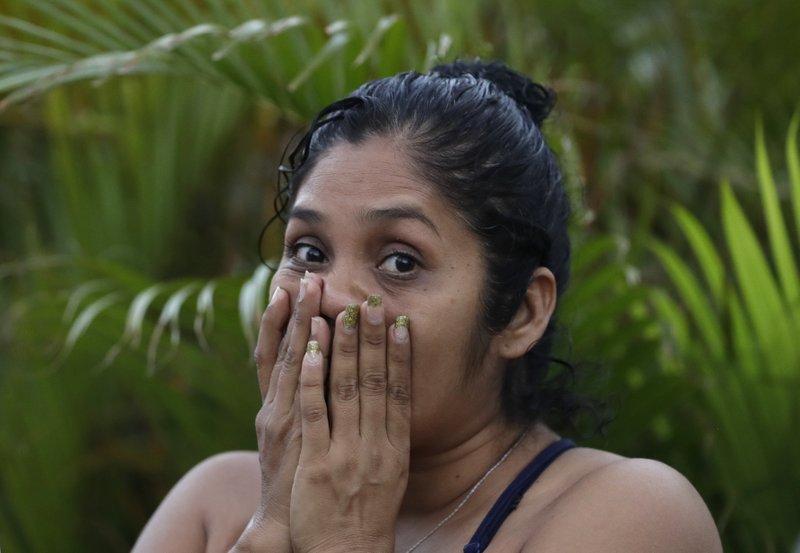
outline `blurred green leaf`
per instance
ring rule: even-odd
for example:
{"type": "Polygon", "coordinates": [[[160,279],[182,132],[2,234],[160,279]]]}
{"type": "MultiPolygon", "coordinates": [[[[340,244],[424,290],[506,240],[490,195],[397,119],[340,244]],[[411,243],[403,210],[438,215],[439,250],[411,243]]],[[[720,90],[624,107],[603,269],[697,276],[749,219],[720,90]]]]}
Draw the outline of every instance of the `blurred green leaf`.
{"type": "Polygon", "coordinates": [[[713,359],[723,359],[725,349],[722,334],[715,311],[694,273],[675,251],[655,241],[652,247],[683,299],[683,303],[692,316],[702,335],[710,354],[713,359]]]}
{"type": "MultiPolygon", "coordinates": [[[[764,147],[764,138],[759,129],[755,146],[759,185],[768,231],[764,247],[728,182],[721,183],[721,220],[734,278],[729,282],[722,281],[723,263],[702,225],[684,208],[674,208],[674,214],[697,257],[717,308],[711,309],[704,295],[705,289],[672,247],[656,242],[652,248],[669,275],[679,299],[678,305],[660,293],[657,297],[659,310],[673,327],[680,356],[703,367],[702,399],[709,408],[709,439],[713,441],[712,454],[715,479],[725,498],[725,513],[720,530],[743,549],[750,546],[760,550],[781,550],[792,546],[800,528],[793,514],[800,506],[793,491],[800,486],[800,472],[786,460],[800,455],[800,445],[787,437],[800,421],[800,399],[795,392],[800,382],[800,350],[796,337],[800,336],[795,295],[800,284],[787,224],[782,215],[776,184],[764,147]],[[692,317],[686,321],[678,306],[685,305],[692,317]],[[772,252],[775,266],[768,264],[765,248],[772,252]],[[692,327],[701,330],[695,338],[689,338],[692,327]]],[[[787,158],[797,157],[794,123],[787,139],[787,158]]]]}
{"type": "Polygon", "coordinates": [[[722,188],[722,219],[733,267],[748,318],[751,322],[758,348],[765,361],[767,374],[781,375],[795,370],[790,361],[798,359],[798,344],[796,338],[800,333],[793,331],[792,320],[788,316],[786,299],[782,296],[756,236],[729,186],[725,183],[722,188]],[[775,323],[780,320],[782,324],[775,323]]]}
{"type": "Polygon", "coordinates": [[[798,272],[798,266],[790,244],[788,230],[784,220],[777,194],[777,190],[766,149],[763,132],[763,126],[759,123],[756,128],[756,157],[758,172],[758,179],[771,250],[773,259],[784,294],[790,305],[800,300],[800,276],[798,272]]]}

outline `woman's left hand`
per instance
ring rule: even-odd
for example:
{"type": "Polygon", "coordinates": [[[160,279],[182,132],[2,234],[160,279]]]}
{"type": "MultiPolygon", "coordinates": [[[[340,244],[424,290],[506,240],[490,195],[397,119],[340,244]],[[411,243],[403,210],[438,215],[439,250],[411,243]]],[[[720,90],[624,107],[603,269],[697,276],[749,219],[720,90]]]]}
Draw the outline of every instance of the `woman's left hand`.
{"type": "Polygon", "coordinates": [[[346,328],[343,313],[338,316],[331,346],[321,351],[330,351],[330,362],[312,346],[303,359],[300,381],[302,440],[299,464],[295,477],[290,505],[290,530],[294,553],[371,552],[394,552],[396,520],[407,485],[410,442],[410,342],[407,318],[401,319],[387,329],[380,297],[372,297],[361,305],[357,328],[346,328]],[[325,392],[325,373],[328,363],[330,367],[328,401],[325,392]]]}

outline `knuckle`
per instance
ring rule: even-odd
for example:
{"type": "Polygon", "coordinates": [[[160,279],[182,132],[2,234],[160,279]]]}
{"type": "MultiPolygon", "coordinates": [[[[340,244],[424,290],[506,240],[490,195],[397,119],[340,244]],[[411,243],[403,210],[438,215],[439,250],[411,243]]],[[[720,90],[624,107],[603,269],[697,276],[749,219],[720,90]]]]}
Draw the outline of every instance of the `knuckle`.
{"type": "Polygon", "coordinates": [[[360,383],[360,387],[364,389],[365,391],[375,393],[384,393],[386,389],[387,383],[386,375],[380,372],[376,372],[369,372],[362,376],[360,383]]]}
{"type": "Polygon", "coordinates": [[[283,364],[282,368],[283,372],[290,369],[297,362],[298,358],[297,350],[290,343],[287,347],[283,353],[282,360],[283,364]]]}
{"type": "Polygon", "coordinates": [[[261,409],[256,416],[255,421],[256,430],[259,435],[270,435],[276,433],[274,422],[274,417],[264,409],[261,409]]]}
{"type": "Polygon", "coordinates": [[[332,464],[331,464],[334,478],[339,482],[347,482],[352,480],[354,476],[361,472],[361,460],[359,456],[350,451],[349,451],[342,455],[337,455],[332,464]]]}
{"type": "Polygon", "coordinates": [[[266,427],[267,423],[267,417],[266,413],[265,415],[262,408],[257,414],[255,418],[255,425],[256,431],[260,434],[262,430],[266,427]]]}
{"type": "Polygon", "coordinates": [[[346,358],[351,359],[356,357],[358,353],[358,345],[355,341],[345,340],[337,344],[337,351],[341,356],[346,358]]]}
{"type": "Polygon", "coordinates": [[[376,475],[380,473],[383,468],[385,464],[385,457],[381,451],[373,451],[369,453],[369,458],[368,462],[369,466],[369,470],[371,474],[376,475]]]}
{"type": "Polygon", "coordinates": [[[297,326],[301,326],[304,320],[304,313],[302,309],[300,304],[298,304],[295,309],[292,316],[294,324],[297,326]]]}
{"type": "Polygon", "coordinates": [[[278,347],[278,349],[276,359],[282,359],[285,355],[286,350],[288,346],[288,340],[284,337],[278,347]]]}
{"type": "Polygon", "coordinates": [[[347,402],[354,400],[358,395],[358,380],[354,377],[345,377],[335,383],[335,390],[336,396],[340,401],[347,402]]]}
{"type": "Polygon", "coordinates": [[[379,333],[368,332],[363,335],[363,340],[366,345],[374,347],[378,347],[383,346],[385,342],[385,338],[383,333],[377,332],[379,333]]]}
{"type": "Polygon", "coordinates": [[[304,420],[309,423],[316,423],[322,421],[326,416],[326,410],[323,405],[306,405],[302,410],[302,415],[304,420]]]}
{"type": "Polygon", "coordinates": [[[253,353],[253,357],[255,364],[258,369],[263,369],[265,363],[264,354],[258,346],[253,353]]]}
{"type": "Polygon", "coordinates": [[[357,472],[359,465],[359,460],[356,456],[352,455],[347,455],[342,459],[340,464],[339,469],[343,475],[348,477],[357,472]]]}
{"type": "Polygon", "coordinates": [[[388,395],[391,401],[399,405],[404,406],[410,404],[410,393],[407,385],[398,383],[390,383],[388,390],[388,395]]]}
{"type": "Polygon", "coordinates": [[[307,471],[306,477],[311,484],[318,485],[328,485],[332,480],[332,476],[330,472],[327,468],[321,467],[313,467],[307,471]]]}
{"type": "Polygon", "coordinates": [[[264,439],[268,443],[282,443],[288,440],[297,425],[296,417],[290,414],[283,416],[278,416],[271,410],[263,408],[257,413],[255,420],[255,425],[257,436],[264,439]]]}
{"type": "Polygon", "coordinates": [[[316,376],[309,374],[301,370],[299,380],[301,388],[308,390],[318,389],[322,387],[322,382],[318,380],[316,376]]]}

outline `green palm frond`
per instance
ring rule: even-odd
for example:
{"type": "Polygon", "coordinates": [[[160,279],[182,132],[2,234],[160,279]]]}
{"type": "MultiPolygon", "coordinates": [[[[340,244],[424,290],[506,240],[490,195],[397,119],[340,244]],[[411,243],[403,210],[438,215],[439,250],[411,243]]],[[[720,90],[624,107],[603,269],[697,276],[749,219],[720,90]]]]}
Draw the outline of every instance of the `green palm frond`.
{"type": "MultiPolygon", "coordinates": [[[[774,265],[783,291],[783,296],[788,300],[790,305],[800,300],[800,275],[797,262],[791,247],[789,235],[790,231],[786,225],[777,194],[777,189],[768,156],[763,131],[763,126],[759,124],[756,130],[756,155],[759,185],[765,219],[767,226],[770,248],[774,265]]],[[[793,157],[790,153],[788,159],[791,165],[793,157]]]]}
{"type": "Polygon", "coordinates": [[[765,376],[771,374],[791,373],[796,369],[791,365],[799,359],[797,337],[800,333],[794,328],[795,322],[792,313],[792,297],[788,297],[780,288],[778,277],[766,259],[761,244],[730,187],[726,183],[722,189],[722,211],[723,225],[736,280],[736,289],[742,301],[746,316],[754,332],[752,343],[765,359],[762,368],[765,376]]]}
{"type": "Polygon", "coordinates": [[[47,96],[45,122],[51,137],[53,170],[56,176],[49,184],[54,188],[49,200],[56,202],[63,216],[65,228],[58,232],[65,250],[84,255],[109,256],[127,260],[133,267],[153,273],[172,256],[168,238],[176,233],[174,214],[188,209],[196,190],[213,186],[212,177],[225,156],[224,149],[238,131],[244,116],[250,108],[241,94],[230,88],[217,88],[187,81],[152,78],[121,80],[92,91],[90,97],[97,105],[91,110],[82,106],[88,95],[64,88],[47,96]]]}
{"type": "MultiPolygon", "coordinates": [[[[83,525],[101,528],[109,541],[130,547],[129,541],[139,530],[148,514],[135,504],[144,496],[148,504],[158,501],[167,491],[158,483],[166,472],[173,481],[199,459],[220,449],[252,447],[252,417],[258,406],[257,388],[239,318],[240,307],[250,325],[264,306],[249,303],[258,300],[258,294],[242,294],[247,277],[163,281],[154,288],[146,275],[136,275],[123,265],[73,257],[69,262],[49,267],[30,267],[32,277],[49,282],[38,293],[15,297],[3,321],[15,330],[14,342],[6,342],[11,363],[0,370],[0,419],[10,423],[0,425],[0,480],[3,485],[0,506],[3,546],[23,551],[79,550],[83,525]],[[92,280],[69,290],[70,272],[95,275],[92,280]],[[93,496],[92,489],[103,489],[104,501],[93,496]],[[207,343],[191,336],[193,331],[202,333],[207,343]],[[44,532],[40,517],[48,517],[44,532]],[[50,493],[38,493],[44,486],[50,493]],[[181,429],[173,439],[174,428],[181,429]]],[[[19,267],[0,267],[0,272],[9,275],[0,284],[24,283],[19,267]]]]}
{"type": "Polygon", "coordinates": [[[482,9],[479,2],[464,3],[466,26],[449,25],[446,31],[429,21],[431,16],[401,2],[344,4],[334,11],[329,4],[290,5],[284,2],[247,3],[225,0],[162,2],[155,0],[128,0],[95,3],[89,8],[83,0],[52,0],[32,5],[35,17],[0,16],[4,56],[0,65],[0,112],[10,105],[71,82],[88,81],[100,84],[114,77],[135,74],[165,74],[191,76],[237,86],[276,105],[282,110],[307,116],[332,99],[342,95],[373,75],[377,66],[383,74],[416,67],[421,70],[456,47],[471,41],[486,49],[474,16],[482,9]]]}
{"type": "Polygon", "coordinates": [[[786,144],[786,157],[789,170],[791,189],[791,195],[797,236],[800,237],[800,156],[796,155],[799,150],[798,146],[798,132],[800,128],[800,114],[796,114],[791,121],[786,144]]]}
{"type": "MultiPolygon", "coordinates": [[[[723,330],[718,323],[718,314],[706,294],[705,289],[697,278],[692,270],[677,252],[665,245],[655,241],[651,247],[669,276],[678,292],[684,300],[685,305],[691,316],[692,323],[698,328],[708,349],[709,355],[714,359],[724,359],[725,351],[723,330]]],[[[696,241],[692,244],[697,247],[706,240],[707,236],[702,231],[697,233],[696,222],[692,219],[686,219],[688,213],[678,210],[676,212],[686,220],[691,220],[692,230],[696,241]]],[[[707,259],[713,259],[715,254],[705,260],[705,265],[712,265],[707,259]]],[[[688,342],[682,342],[681,347],[688,347],[688,342]]],[[[686,333],[680,332],[687,339],[691,339],[686,333]]]]}
{"type": "Polygon", "coordinates": [[[79,50],[67,36],[8,17],[0,17],[0,24],[17,30],[33,40],[47,41],[45,47],[30,42],[6,40],[6,47],[17,55],[16,66],[10,65],[5,69],[8,75],[0,77],[0,93],[8,93],[0,105],[0,109],[46,90],[74,81],[91,80],[101,82],[115,76],[140,73],[153,73],[194,74],[205,77],[220,78],[226,75],[245,87],[258,90],[260,84],[247,72],[243,72],[234,61],[227,67],[218,65],[240,44],[264,40],[308,23],[304,18],[291,17],[271,22],[253,19],[228,30],[217,24],[198,24],[180,31],[158,36],[142,46],[132,40],[100,41],[96,46],[115,49],[79,56],[87,53],[84,43],[79,50]],[[218,39],[213,51],[201,52],[196,44],[209,38],[218,39]],[[28,66],[27,71],[20,71],[20,66],[28,66]]]}
{"type": "MultiPolygon", "coordinates": [[[[719,522],[738,545],[749,544],[759,550],[787,550],[800,533],[796,517],[785,514],[799,510],[796,493],[787,491],[800,489],[800,470],[790,461],[800,455],[799,443],[791,437],[800,422],[800,364],[800,304],[800,276],[797,265],[797,248],[800,243],[800,225],[795,224],[795,234],[785,219],[778,189],[765,149],[763,132],[758,125],[755,143],[758,184],[766,228],[766,240],[762,239],[728,183],[721,185],[721,220],[725,247],[715,247],[701,223],[682,206],[672,209],[704,278],[704,283],[693,274],[692,265],[669,246],[656,242],[652,248],[671,280],[678,300],[659,296],[666,324],[673,325],[678,340],[679,358],[702,369],[702,395],[712,417],[708,430],[717,489],[724,491],[726,519],[719,522]]],[[[797,147],[798,116],[794,116],[787,140],[787,157],[795,219],[800,215],[797,209],[798,186],[797,169],[800,156],[797,147]]]]}
{"type": "Polygon", "coordinates": [[[95,365],[100,369],[110,368],[123,352],[140,350],[146,343],[147,372],[152,375],[161,363],[166,363],[184,341],[186,335],[192,335],[193,347],[208,351],[213,332],[213,322],[216,317],[226,320],[239,319],[239,335],[244,338],[246,347],[239,352],[244,361],[255,346],[259,321],[266,304],[266,292],[271,276],[271,269],[259,264],[249,278],[239,277],[218,278],[206,281],[195,279],[158,282],[143,289],[125,288],[120,281],[113,282],[108,272],[103,278],[79,285],[67,297],[63,316],[66,332],[62,348],[55,362],[57,367],[68,357],[80,340],[87,337],[106,311],[115,310],[124,314],[118,336],[103,356],[95,360],[95,365]],[[238,298],[235,303],[215,304],[215,293],[223,290],[228,297],[234,295],[238,298]],[[169,350],[166,354],[161,353],[165,339],[169,350]]]}

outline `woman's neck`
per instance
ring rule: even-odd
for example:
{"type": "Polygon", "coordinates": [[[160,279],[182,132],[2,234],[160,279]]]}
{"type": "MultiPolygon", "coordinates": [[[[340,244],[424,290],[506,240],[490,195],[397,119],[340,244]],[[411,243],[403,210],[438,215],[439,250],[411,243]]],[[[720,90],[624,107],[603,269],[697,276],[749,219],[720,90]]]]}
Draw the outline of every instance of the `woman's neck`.
{"type": "MultiPolygon", "coordinates": [[[[445,450],[423,454],[412,454],[407,489],[401,508],[400,516],[413,518],[424,517],[453,509],[489,471],[493,471],[482,487],[495,489],[497,485],[492,483],[498,482],[505,486],[508,482],[508,475],[518,473],[520,462],[516,460],[513,451],[504,459],[505,454],[516,444],[524,432],[526,442],[533,440],[550,441],[554,434],[542,425],[535,425],[526,432],[523,427],[501,423],[491,423],[445,450]]],[[[480,490],[474,490],[477,496],[480,490]]]]}

